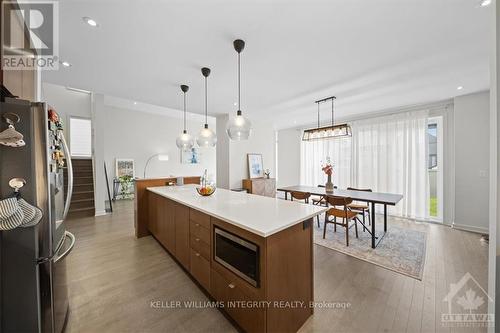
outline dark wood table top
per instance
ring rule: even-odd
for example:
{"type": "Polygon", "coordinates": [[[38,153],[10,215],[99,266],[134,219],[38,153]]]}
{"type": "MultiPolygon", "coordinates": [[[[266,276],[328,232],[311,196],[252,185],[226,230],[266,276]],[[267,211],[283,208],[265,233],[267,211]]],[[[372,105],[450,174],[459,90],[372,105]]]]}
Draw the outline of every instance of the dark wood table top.
{"type": "Polygon", "coordinates": [[[373,203],[390,205],[395,206],[401,199],[402,201],[403,196],[399,194],[373,192],[339,189],[334,189],[333,193],[326,193],[326,189],[324,187],[320,187],[300,185],[291,186],[283,187],[276,189],[279,191],[289,192],[293,191],[302,192],[308,192],[314,195],[331,195],[345,197],[349,197],[356,201],[373,202],[373,203]]]}

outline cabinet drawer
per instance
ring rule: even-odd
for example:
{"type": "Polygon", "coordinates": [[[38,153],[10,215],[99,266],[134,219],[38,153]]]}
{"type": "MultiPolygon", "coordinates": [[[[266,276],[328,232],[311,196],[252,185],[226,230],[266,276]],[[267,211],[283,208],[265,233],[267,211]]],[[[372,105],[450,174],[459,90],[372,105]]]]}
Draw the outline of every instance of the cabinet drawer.
{"type": "Polygon", "coordinates": [[[206,259],[210,261],[210,246],[202,240],[194,235],[192,234],[190,238],[190,245],[193,250],[199,253],[206,259]]]}
{"type": "Polygon", "coordinates": [[[200,212],[194,209],[190,209],[190,220],[206,228],[206,229],[210,229],[210,216],[206,214],[200,212]]]}
{"type": "Polygon", "coordinates": [[[210,229],[204,227],[200,224],[192,220],[190,220],[190,233],[196,237],[204,241],[205,243],[210,244],[210,229]]]}
{"type": "Polygon", "coordinates": [[[208,291],[210,291],[210,262],[206,259],[198,252],[192,249],[191,250],[190,271],[194,278],[208,291]]]}
{"type": "Polygon", "coordinates": [[[251,301],[251,299],[246,296],[237,284],[226,279],[216,271],[212,269],[211,272],[211,292],[213,297],[218,301],[224,302],[224,309],[238,324],[245,332],[264,332],[266,327],[265,316],[265,308],[250,308],[238,307],[236,303],[231,303],[237,301],[251,301]]]}

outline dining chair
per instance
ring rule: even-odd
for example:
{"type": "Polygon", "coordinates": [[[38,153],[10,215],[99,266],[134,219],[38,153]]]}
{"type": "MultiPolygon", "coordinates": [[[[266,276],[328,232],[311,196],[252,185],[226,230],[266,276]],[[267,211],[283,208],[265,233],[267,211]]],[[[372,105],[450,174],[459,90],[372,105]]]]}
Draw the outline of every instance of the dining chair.
{"type": "MultiPolygon", "coordinates": [[[[291,201],[295,200],[293,199],[300,200],[304,200],[305,203],[309,203],[309,200],[311,196],[311,193],[307,192],[290,191],[291,197],[291,201]]],[[[319,225],[319,218],[318,220],[318,227],[319,225]]]]}
{"type": "Polygon", "coordinates": [[[292,191],[290,192],[291,196],[291,201],[296,200],[304,200],[305,203],[309,203],[309,198],[311,197],[311,193],[307,192],[292,191]]]}
{"type": "Polygon", "coordinates": [[[350,227],[349,222],[352,221],[354,222],[355,232],[356,238],[358,238],[357,218],[357,213],[352,211],[348,209],[348,205],[352,203],[353,199],[346,197],[326,196],[326,200],[329,205],[332,206],[325,214],[325,220],[323,234],[323,239],[325,239],[327,225],[330,223],[334,225],[334,232],[336,232],[336,226],[338,225],[346,229],[346,246],[349,246],[349,229],[352,225],[350,227]],[[342,218],[342,222],[337,222],[337,218],[342,218]],[[330,220],[330,217],[333,217],[333,220],[330,220]]]}
{"type": "MultiPolygon", "coordinates": [[[[315,205],[319,206],[323,206],[327,207],[328,205],[328,203],[327,203],[324,195],[319,195],[321,196],[314,196],[312,199],[312,204],[315,205]]],[[[320,226],[320,224],[319,215],[317,215],[317,222],[319,228],[320,226]]],[[[323,188],[326,186],[324,185],[319,185],[316,187],[323,188]]]]}
{"type": "MultiPolygon", "coordinates": [[[[367,231],[366,230],[365,214],[368,214],[368,225],[371,225],[370,209],[368,203],[360,202],[354,202],[347,206],[350,210],[362,215],[363,220],[361,222],[363,226],[363,231],[367,231]]],[[[372,192],[372,189],[362,189],[350,187],[348,187],[347,190],[358,191],[368,192],[372,192]]]]}

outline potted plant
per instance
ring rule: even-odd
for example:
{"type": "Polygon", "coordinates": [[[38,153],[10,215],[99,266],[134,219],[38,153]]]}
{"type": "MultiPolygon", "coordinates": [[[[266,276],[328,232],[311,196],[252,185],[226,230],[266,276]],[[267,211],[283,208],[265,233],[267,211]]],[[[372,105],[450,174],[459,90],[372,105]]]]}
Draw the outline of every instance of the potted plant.
{"type": "Polygon", "coordinates": [[[332,183],[333,167],[329,158],[328,156],[326,162],[322,167],[322,171],[328,176],[327,181],[325,185],[325,191],[331,193],[333,192],[334,188],[333,181],[332,183]]]}
{"type": "Polygon", "coordinates": [[[133,177],[129,175],[125,175],[118,177],[118,178],[120,185],[120,194],[122,198],[130,199],[132,195],[131,190],[131,189],[133,181],[133,177]]]}

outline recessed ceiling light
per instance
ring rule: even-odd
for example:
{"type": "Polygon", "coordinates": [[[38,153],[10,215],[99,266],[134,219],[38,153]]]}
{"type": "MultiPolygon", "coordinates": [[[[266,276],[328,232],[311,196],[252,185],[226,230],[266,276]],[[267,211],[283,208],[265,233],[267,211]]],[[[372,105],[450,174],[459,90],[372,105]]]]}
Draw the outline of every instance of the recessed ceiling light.
{"type": "Polygon", "coordinates": [[[137,102],[135,101],[132,103],[135,105],[137,105],[137,102]]]}
{"type": "Polygon", "coordinates": [[[65,67],[71,67],[71,64],[69,62],[65,61],[61,62],[61,64],[65,67]]]}
{"type": "Polygon", "coordinates": [[[233,104],[234,106],[238,106],[236,105],[239,103],[235,102],[233,104]]]}
{"type": "Polygon", "coordinates": [[[463,86],[459,86],[458,85],[457,90],[462,90],[463,88],[463,86]]]}
{"type": "Polygon", "coordinates": [[[89,17],[83,17],[84,22],[85,22],[89,25],[93,27],[97,27],[98,25],[98,23],[96,21],[89,17]]]}
{"type": "Polygon", "coordinates": [[[492,0],[481,0],[480,3],[480,7],[484,7],[489,6],[492,2],[492,0]]]}

